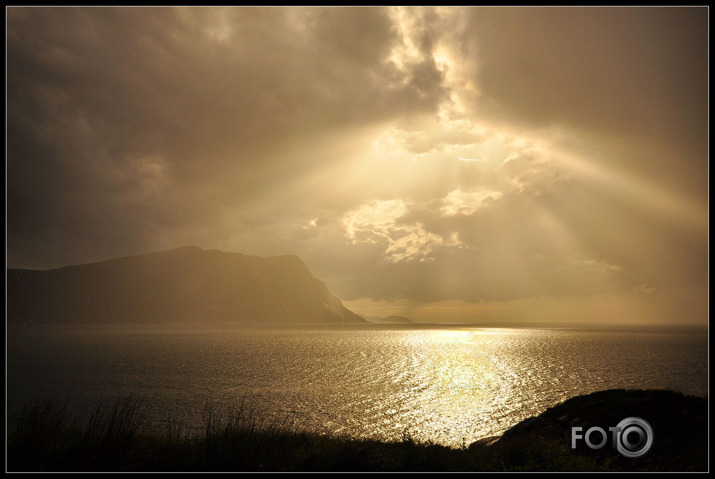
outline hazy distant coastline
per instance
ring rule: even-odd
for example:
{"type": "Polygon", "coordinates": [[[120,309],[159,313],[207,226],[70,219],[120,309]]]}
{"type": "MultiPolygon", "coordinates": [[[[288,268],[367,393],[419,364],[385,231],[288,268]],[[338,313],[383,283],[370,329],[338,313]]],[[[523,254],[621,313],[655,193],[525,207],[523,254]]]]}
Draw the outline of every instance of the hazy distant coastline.
{"type": "Polygon", "coordinates": [[[261,257],[201,249],[193,245],[163,252],[115,259],[96,263],[66,267],[48,271],[7,269],[8,321],[48,323],[187,323],[218,322],[251,324],[366,323],[364,319],[343,306],[342,302],[329,291],[324,283],[313,277],[305,264],[296,256],[261,257]]]}
{"type": "Polygon", "coordinates": [[[408,318],[403,316],[393,315],[388,316],[384,317],[380,316],[372,316],[362,315],[368,322],[380,324],[385,323],[395,324],[406,323],[412,323],[413,321],[408,318]]]}

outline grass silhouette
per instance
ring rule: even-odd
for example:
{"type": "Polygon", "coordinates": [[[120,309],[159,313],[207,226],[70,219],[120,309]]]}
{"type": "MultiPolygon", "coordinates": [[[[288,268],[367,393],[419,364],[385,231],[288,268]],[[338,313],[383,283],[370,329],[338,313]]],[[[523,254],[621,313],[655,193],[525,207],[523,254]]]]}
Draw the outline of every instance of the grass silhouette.
{"type": "MultiPolygon", "coordinates": [[[[179,422],[169,422],[160,431],[146,426],[147,408],[141,399],[134,397],[121,398],[113,402],[103,401],[95,407],[84,421],[70,420],[66,405],[50,399],[23,407],[8,434],[8,471],[145,471],[149,472],[192,471],[477,471],[681,471],[707,470],[707,400],[666,391],[635,391],[611,390],[573,398],[515,426],[494,443],[483,441],[455,448],[415,440],[407,428],[400,441],[388,442],[325,436],[297,430],[289,419],[277,423],[263,420],[242,403],[228,411],[220,411],[209,403],[205,406],[201,431],[192,432],[179,422]],[[668,398],[664,420],[677,424],[685,418],[700,432],[692,435],[692,444],[681,444],[675,454],[650,454],[639,460],[621,457],[614,451],[573,450],[558,425],[563,422],[564,413],[573,415],[608,407],[608,402],[627,402],[635,396],[642,407],[654,408],[668,398]]],[[[669,426],[658,419],[655,431],[665,431],[669,426]]]]}

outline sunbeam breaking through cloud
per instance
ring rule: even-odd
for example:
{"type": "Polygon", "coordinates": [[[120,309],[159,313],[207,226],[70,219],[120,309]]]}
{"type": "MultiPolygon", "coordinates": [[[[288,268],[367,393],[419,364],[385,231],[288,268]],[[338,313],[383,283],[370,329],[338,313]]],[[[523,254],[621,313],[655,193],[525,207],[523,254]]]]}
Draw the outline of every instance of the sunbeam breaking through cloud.
{"type": "Polygon", "coordinates": [[[708,274],[708,8],[277,7],[87,8],[7,8],[7,261],[9,267],[50,268],[195,244],[203,247],[261,255],[297,254],[339,296],[352,304],[433,321],[500,319],[577,321],[600,314],[610,322],[706,323],[708,274]]]}

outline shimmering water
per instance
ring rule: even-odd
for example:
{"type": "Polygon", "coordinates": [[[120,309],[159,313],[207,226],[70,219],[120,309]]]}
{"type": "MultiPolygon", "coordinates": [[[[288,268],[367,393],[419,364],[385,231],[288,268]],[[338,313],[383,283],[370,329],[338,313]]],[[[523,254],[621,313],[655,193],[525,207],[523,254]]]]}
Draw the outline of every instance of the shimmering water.
{"type": "Polygon", "coordinates": [[[50,327],[8,330],[7,369],[8,412],[28,399],[43,397],[65,398],[80,409],[93,406],[99,399],[135,395],[145,398],[150,408],[150,425],[159,426],[169,418],[197,427],[207,402],[220,409],[245,403],[255,414],[270,421],[287,419],[300,429],[326,434],[399,441],[406,432],[414,438],[454,446],[501,433],[514,424],[572,396],[610,388],[671,388],[688,394],[707,395],[707,335],[681,332],[619,332],[534,329],[429,329],[368,327],[352,328],[230,331],[187,329],[91,329],[50,327]]]}

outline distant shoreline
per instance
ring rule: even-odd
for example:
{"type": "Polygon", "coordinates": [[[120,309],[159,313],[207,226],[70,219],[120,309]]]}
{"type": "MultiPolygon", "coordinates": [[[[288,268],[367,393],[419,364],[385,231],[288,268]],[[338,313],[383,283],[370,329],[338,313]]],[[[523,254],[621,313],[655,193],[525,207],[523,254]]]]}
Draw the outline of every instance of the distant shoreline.
{"type": "Polygon", "coordinates": [[[136,322],[132,321],[108,323],[74,322],[6,321],[6,328],[24,329],[55,327],[64,330],[93,330],[161,330],[165,329],[208,330],[328,330],[368,330],[372,329],[379,330],[433,330],[437,329],[454,330],[479,330],[518,329],[584,331],[603,332],[685,333],[705,334],[709,331],[708,325],[636,325],[536,323],[532,324],[512,323],[492,324],[488,323],[431,323],[423,322],[343,323],[278,323],[266,324],[247,322],[211,321],[148,322],[136,322]]]}

